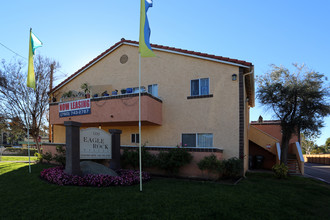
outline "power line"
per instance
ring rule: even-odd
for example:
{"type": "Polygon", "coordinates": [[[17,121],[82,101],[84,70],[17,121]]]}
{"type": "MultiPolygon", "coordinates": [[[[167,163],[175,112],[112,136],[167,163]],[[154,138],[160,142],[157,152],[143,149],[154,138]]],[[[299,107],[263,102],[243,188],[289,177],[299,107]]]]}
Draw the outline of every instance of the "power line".
{"type": "MultiPolygon", "coordinates": [[[[29,59],[17,53],[5,45],[0,42],[1,47],[2,46],[16,55],[26,60],[27,60],[29,59]]],[[[68,76],[68,74],[63,72],[59,70],[57,71],[61,73],[66,77],[68,76]]]]}
{"type": "Polygon", "coordinates": [[[9,48],[0,42],[0,45],[4,47],[5,48],[18,56],[19,56],[24,59],[29,60],[27,58],[22,56],[9,48]]]}

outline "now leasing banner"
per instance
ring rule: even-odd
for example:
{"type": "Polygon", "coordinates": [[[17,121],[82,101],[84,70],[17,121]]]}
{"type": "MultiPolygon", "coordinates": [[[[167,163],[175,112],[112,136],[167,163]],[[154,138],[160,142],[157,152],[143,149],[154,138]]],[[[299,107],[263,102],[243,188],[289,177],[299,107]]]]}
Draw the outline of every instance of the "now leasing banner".
{"type": "Polygon", "coordinates": [[[60,103],[59,106],[59,117],[65,117],[81,115],[90,114],[91,112],[91,106],[90,99],[84,99],[80,100],[77,100],[68,102],[60,103]]]}

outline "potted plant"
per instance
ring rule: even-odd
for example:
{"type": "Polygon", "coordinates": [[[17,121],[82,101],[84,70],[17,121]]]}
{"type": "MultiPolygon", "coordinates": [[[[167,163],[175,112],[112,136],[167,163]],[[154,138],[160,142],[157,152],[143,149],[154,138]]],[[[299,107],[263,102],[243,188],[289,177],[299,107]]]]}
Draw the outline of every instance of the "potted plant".
{"type": "Polygon", "coordinates": [[[62,97],[60,98],[63,99],[64,99],[68,101],[69,98],[73,97],[73,93],[72,90],[68,90],[70,91],[63,93],[62,97]]]}
{"type": "Polygon", "coordinates": [[[81,86],[81,89],[83,89],[85,94],[85,98],[90,98],[90,87],[87,82],[85,84],[84,82],[81,86]]]}
{"type": "Polygon", "coordinates": [[[109,96],[108,92],[107,91],[107,90],[103,92],[102,95],[103,96],[109,96]]]}

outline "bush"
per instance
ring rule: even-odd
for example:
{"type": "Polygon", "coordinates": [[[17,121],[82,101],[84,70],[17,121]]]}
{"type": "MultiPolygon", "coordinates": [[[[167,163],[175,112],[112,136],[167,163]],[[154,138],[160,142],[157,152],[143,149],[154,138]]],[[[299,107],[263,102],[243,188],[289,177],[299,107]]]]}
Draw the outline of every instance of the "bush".
{"type": "Polygon", "coordinates": [[[38,153],[36,153],[33,155],[37,157],[37,163],[42,163],[43,161],[43,159],[42,154],[38,153]]]}
{"type": "Polygon", "coordinates": [[[50,162],[51,161],[53,157],[52,158],[52,153],[48,152],[44,153],[46,154],[42,154],[42,158],[48,162],[49,164],[50,162]]]}
{"type": "MultiPolygon", "coordinates": [[[[139,149],[131,150],[125,149],[122,155],[121,156],[121,161],[123,166],[131,166],[133,169],[137,169],[139,166],[139,149]]],[[[151,153],[146,150],[145,146],[143,146],[141,147],[142,167],[147,168],[148,168],[156,166],[156,156],[151,154],[151,153]]]]}
{"type": "Polygon", "coordinates": [[[284,164],[283,163],[281,164],[277,164],[272,167],[272,169],[274,173],[275,177],[280,178],[278,179],[287,178],[288,171],[288,167],[284,164]]]}
{"type": "Polygon", "coordinates": [[[56,145],[56,150],[58,154],[55,154],[53,158],[53,160],[62,165],[63,166],[65,166],[66,162],[66,151],[64,147],[60,145],[58,145],[57,147],[56,145]]]}
{"type": "MultiPolygon", "coordinates": [[[[24,147],[25,148],[18,148],[8,147],[4,150],[3,155],[9,155],[24,156],[28,156],[28,148],[24,147]]],[[[30,147],[30,155],[34,155],[37,151],[38,150],[33,148],[31,149],[30,147]]]]}
{"type": "Polygon", "coordinates": [[[241,176],[242,176],[242,171],[243,167],[242,160],[239,159],[235,157],[227,160],[223,160],[221,161],[217,159],[215,155],[212,154],[212,155],[204,157],[198,164],[199,169],[204,170],[208,170],[209,172],[218,173],[221,177],[223,179],[231,178],[235,179],[241,176]]]}
{"type": "Polygon", "coordinates": [[[241,176],[242,176],[243,170],[243,161],[235,157],[231,158],[227,160],[225,160],[221,163],[223,163],[223,173],[222,171],[223,178],[237,178],[241,176]]]}
{"type": "Polygon", "coordinates": [[[215,155],[213,154],[209,156],[205,156],[201,161],[200,160],[197,164],[200,170],[205,171],[203,170],[207,170],[212,173],[216,173],[220,171],[221,170],[219,170],[222,165],[221,161],[217,159],[215,155]]]}
{"type": "Polygon", "coordinates": [[[136,150],[132,150],[124,149],[124,151],[122,155],[121,156],[121,162],[124,167],[129,166],[130,166],[134,169],[136,169],[139,165],[139,152],[136,150]]]}
{"type": "Polygon", "coordinates": [[[157,163],[159,168],[164,170],[171,174],[177,174],[180,168],[185,165],[190,163],[193,157],[192,156],[186,149],[177,147],[177,148],[170,149],[168,152],[160,152],[158,155],[157,159],[157,163]]]}

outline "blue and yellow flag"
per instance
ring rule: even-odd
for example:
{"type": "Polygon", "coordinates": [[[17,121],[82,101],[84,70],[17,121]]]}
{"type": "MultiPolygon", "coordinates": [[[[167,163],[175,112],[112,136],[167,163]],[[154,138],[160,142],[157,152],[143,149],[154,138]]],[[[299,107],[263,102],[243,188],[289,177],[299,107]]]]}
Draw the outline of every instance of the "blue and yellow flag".
{"type": "Polygon", "coordinates": [[[35,49],[42,46],[42,42],[33,34],[32,29],[30,29],[29,48],[29,52],[28,67],[27,86],[32,88],[35,89],[36,87],[35,79],[34,66],[33,57],[35,53],[35,49]]]}
{"type": "Polygon", "coordinates": [[[155,55],[152,50],[150,44],[150,33],[151,33],[148,21],[147,14],[149,7],[152,7],[152,0],[141,0],[140,22],[140,27],[139,46],[139,51],[141,55],[141,57],[154,57],[155,55]]]}

